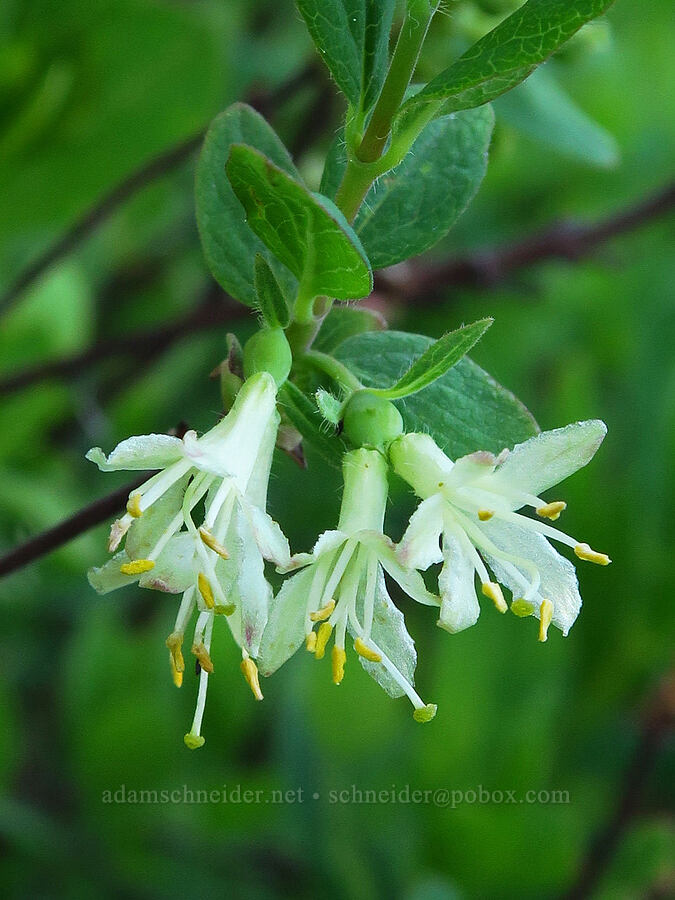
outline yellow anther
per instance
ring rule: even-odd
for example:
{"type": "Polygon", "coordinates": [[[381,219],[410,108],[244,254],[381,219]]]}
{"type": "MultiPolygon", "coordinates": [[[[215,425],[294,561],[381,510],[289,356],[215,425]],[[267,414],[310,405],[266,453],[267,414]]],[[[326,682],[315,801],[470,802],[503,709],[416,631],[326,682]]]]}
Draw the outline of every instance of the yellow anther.
{"type": "Polygon", "coordinates": [[[575,545],[574,552],[578,558],[592,562],[599,565],[605,566],[611,564],[611,559],[606,554],[595,551],[586,543],[575,545]]]}
{"type": "Polygon", "coordinates": [[[380,654],[366,645],[365,643],[361,638],[357,638],[354,643],[354,649],[357,653],[357,654],[366,659],[373,662],[380,662],[382,658],[380,654]]]}
{"type": "Polygon", "coordinates": [[[496,608],[499,612],[504,613],[507,611],[508,607],[504,598],[501,588],[497,583],[488,582],[482,584],[482,594],[492,600],[496,608]]]}
{"type": "Polygon", "coordinates": [[[324,657],[326,645],[331,635],[333,626],[329,622],[324,622],[319,627],[317,634],[315,648],[315,659],[321,659],[324,657]]]}
{"type": "Polygon", "coordinates": [[[487,521],[491,519],[494,515],[494,511],[487,509],[478,509],[478,517],[480,521],[487,521]]]}
{"type": "Polygon", "coordinates": [[[204,544],[212,550],[223,559],[225,560],[229,559],[229,555],[227,551],[216,539],[210,531],[203,526],[199,527],[199,535],[204,544]]]}
{"type": "Polygon", "coordinates": [[[120,566],[120,572],[125,575],[137,575],[142,574],[154,568],[155,562],[151,560],[143,559],[139,559],[125,563],[120,566]]]}
{"type": "Polygon", "coordinates": [[[236,608],[235,603],[229,603],[225,604],[216,604],[213,608],[213,613],[216,615],[222,615],[229,616],[233,614],[236,608]]]}
{"type": "Polygon", "coordinates": [[[346,660],[346,654],[345,649],[334,645],[332,649],[331,659],[332,663],[332,679],[334,684],[339,685],[344,677],[344,668],[346,660]]]}
{"type": "Polygon", "coordinates": [[[309,617],[312,622],[319,622],[325,620],[331,615],[335,608],[336,604],[334,599],[331,599],[325,606],[314,612],[310,613],[309,617]]]}
{"type": "Polygon", "coordinates": [[[166,646],[170,651],[173,665],[177,672],[183,672],[185,668],[184,660],[182,652],[183,635],[179,632],[173,632],[166,640],[166,646]]]}
{"type": "Polygon", "coordinates": [[[518,598],[511,603],[510,611],[519,617],[527,617],[532,615],[534,611],[534,606],[523,598],[518,598]]]}
{"type": "Polygon", "coordinates": [[[317,637],[316,632],[312,631],[306,635],[305,642],[306,648],[310,653],[314,653],[316,647],[317,637]]]}
{"type": "Polygon", "coordinates": [[[423,707],[414,709],[413,713],[413,717],[416,722],[423,723],[429,722],[435,717],[437,710],[437,704],[427,704],[423,707]]]}
{"type": "Polygon", "coordinates": [[[536,512],[538,516],[552,520],[557,520],[562,512],[566,509],[567,505],[565,501],[553,501],[542,506],[536,509],[536,512]]]}
{"type": "Polygon", "coordinates": [[[137,492],[130,495],[126,507],[128,513],[134,518],[138,518],[142,516],[142,510],[140,504],[141,494],[137,492]]]}
{"type": "Polygon", "coordinates": [[[170,658],[170,664],[173,682],[176,687],[179,688],[182,686],[183,678],[183,669],[179,670],[176,665],[175,659],[173,653],[170,653],[169,660],[170,658]]]}
{"type": "Polygon", "coordinates": [[[207,609],[214,609],[215,605],[215,602],[211,586],[207,578],[203,573],[198,573],[198,588],[207,609]]]}
{"type": "Polygon", "coordinates": [[[204,643],[192,645],[191,650],[192,654],[196,657],[202,670],[210,674],[214,672],[214,667],[212,661],[204,643]]]}
{"type": "Polygon", "coordinates": [[[203,746],[205,742],[204,737],[190,733],[189,733],[184,736],[184,742],[186,746],[190,749],[197,749],[203,746]]]}
{"type": "Polygon", "coordinates": [[[545,642],[547,639],[547,632],[552,620],[553,610],[553,605],[551,601],[545,598],[540,605],[540,620],[538,641],[545,642]]]}
{"type": "Polygon", "coordinates": [[[250,657],[241,660],[240,668],[256,700],[260,701],[263,700],[263,695],[260,687],[258,671],[256,664],[250,657]]]}

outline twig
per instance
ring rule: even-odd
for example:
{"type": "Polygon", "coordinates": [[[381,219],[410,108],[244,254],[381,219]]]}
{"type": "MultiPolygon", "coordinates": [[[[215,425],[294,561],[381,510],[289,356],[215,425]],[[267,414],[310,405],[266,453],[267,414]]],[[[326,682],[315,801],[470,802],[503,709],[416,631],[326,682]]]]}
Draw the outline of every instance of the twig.
{"type": "MultiPolygon", "coordinates": [[[[0,313],[4,312],[14,304],[25,290],[56,262],[70,253],[114,213],[124,203],[146,186],[167,174],[188,159],[199,146],[206,130],[202,129],[197,133],[169,148],[132,173],[103,197],[58,239],[20,273],[0,297],[0,313]]],[[[314,77],[316,65],[311,63],[281,86],[269,93],[252,96],[249,102],[264,115],[273,111],[314,77]]]]}
{"type": "Polygon", "coordinates": [[[662,746],[675,725],[675,672],[671,672],[660,684],[647,709],[641,733],[625,774],[618,804],[615,811],[607,824],[591,843],[576,880],[572,887],[562,895],[562,900],[583,900],[592,896],[609,866],[621,841],[636,818],[643,813],[642,803],[645,789],[652,774],[662,746]]]}
{"type": "Polygon", "coordinates": [[[62,522],[13,549],[0,559],[0,577],[7,575],[44,556],[94,527],[124,508],[129,493],[146,479],[145,475],[103,497],[94,501],[62,522]]]}
{"type": "Polygon", "coordinates": [[[416,303],[427,303],[438,299],[448,287],[461,286],[492,287],[505,279],[512,271],[544,261],[557,258],[574,262],[587,256],[600,245],[614,237],[648,224],[671,211],[675,206],[675,182],[671,182],[654,195],[597,223],[582,225],[563,223],[501,248],[478,251],[467,256],[436,264],[411,263],[402,265],[398,271],[394,269],[377,274],[376,289],[393,294],[416,303]]]}

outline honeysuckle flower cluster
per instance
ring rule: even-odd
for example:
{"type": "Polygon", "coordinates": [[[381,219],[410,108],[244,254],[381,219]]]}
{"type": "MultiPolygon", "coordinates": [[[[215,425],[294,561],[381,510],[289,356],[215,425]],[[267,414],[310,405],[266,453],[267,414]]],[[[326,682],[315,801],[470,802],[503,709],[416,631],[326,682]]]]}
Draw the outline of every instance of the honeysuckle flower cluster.
{"type": "Polygon", "coordinates": [[[280,418],[277,408],[277,379],[263,370],[243,381],[230,412],[201,438],[189,430],[182,439],[159,434],[128,438],[107,456],[97,447],[86,455],[103,470],[159,469],[129,496],[126,513],[112,525],[109,546],[113,558],[88,574],[92,585],[102,594],[135,581],[142,587],[182,595],[175,624],[166,642],[173,681],[180,687],[185,669],[183,646],[189,622],[195,618],[191,649],[200,666],[195,718],[184,742],[193,749],[205,743],[201,732],[208,682],[215,668],[209,652],[216,618],[225,619],[241,654],[241,669],[256,699],[262,699],[258,672],[269,677],[303,645],[320,661],[330,648],[332,681],[339,686],[349,668],[349,644],[362,667],[393,697],[408,697],[416,722],[433,719],[437,705],[423,701],[415,687],[416,650],[402,614],[388,593],[385,572],[409,600],[437,609],[438,624],[453,634],[475,624],[481,611],[475,581],[498,611],[539,618],[539,641],[545,641],[551,622],[566,635],[579,612],[581,600],[574,566],[551,546],[550,539],[569,546],[578,558],[606,566],[610,558],[552,526],[566,507],[563,500],[544,500],[541,494],[589,462],[605,436],[605,425],[598,421],[583,422],[540,434],[496,456],[481,450],[452,461],[428,434],[404,433],[402,416],[390,402],[357,390],[344,413],[345,438],[357,448],[344,453],[342,502],[336,530],[322,533],[311,552],[292,555],[286,537],[266,511],[268,483],[280,418]],[[384,532],[390,469],[407,482],[421,501],[397,545],[384,532]],[[286,576],[275,597],[265,574],[265,560],[286,576]],[[420,572],[441,562],[437,595],[428,588],[420,572]],[[509,607],[502,588],[513,595],[509,607]],[[529,507],[537,517],[522,514],[529,507]]]}

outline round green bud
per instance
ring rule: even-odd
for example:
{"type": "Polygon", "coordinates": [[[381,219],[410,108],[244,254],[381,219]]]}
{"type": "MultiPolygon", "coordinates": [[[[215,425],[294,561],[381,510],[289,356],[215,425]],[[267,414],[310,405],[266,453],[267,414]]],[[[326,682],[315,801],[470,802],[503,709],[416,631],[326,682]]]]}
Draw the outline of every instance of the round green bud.
{"type": "Polygon", "coordinates": [[[388,444],[403,433],[403,421],[400,413],[393,403],[366,390],[362,390],[354,393],[347,403],[343,421],[344,433],[351,443],[358,447],[369,447],[380,448],[388,444]]]}
{"type": "Polygon", "coordinates": [[[244,374],[246,378],[263,371],[272,375],[278,388],[287,380],[292,364],[292,353],[283,329],[278,328],[264,328],[253,335],[245,344],[243,354],[243,362],[244,374]]]}

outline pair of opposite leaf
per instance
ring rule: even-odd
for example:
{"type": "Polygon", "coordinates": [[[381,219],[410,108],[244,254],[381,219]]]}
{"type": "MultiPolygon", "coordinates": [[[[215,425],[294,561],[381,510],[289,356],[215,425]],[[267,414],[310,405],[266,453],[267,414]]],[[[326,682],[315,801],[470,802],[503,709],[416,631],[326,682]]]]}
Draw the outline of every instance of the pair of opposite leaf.
{"type": "Polygon", "coordinates": [[[322,534],[312,552],[291,556],[287,539],[266,511],[268,482],[279,422],[276,382],[263,371],[246,379],[229,414],[200,438],[191,430],[182,438],[156,434],[129,438],[118,445],[107,458],[98,447],[86,454],[102,471],[155,469],[159,471],[130,494],[126,513],[112,525],[109,548],[115,554],[104,566],[90,570],[90,583],[101,594],[130,583],[182,596],[175,625],[166,642],[174,681],[180,687],[185,666],[182,648],[190,619],[196,617],[191,649],[199,664],[198,698],[193,724],[184,741],[191,749],[204,743],[201,731],[208,681],[215,668],[209,654],[215,618],[224,617],[241,654],[241,669],[257,700],[262,699],[257,668],[269,676],[303,644],[320,660],[332,639],[332,681],[341,683],[347,660],[347,633],[362,665],[391,696],[409,696],[416,721],[429,721],[437,707],[422,700],[414,689],[415,647],[385,585],[385,572],[415,601],[439,608],[439,625],[454,633],[474,624],[480,614],[474,579],[477,573],[483,594],[503,613],[508,607],[499,584],[510,589],[514,614],[539,618],[539,639],[544,641],[551,622],[567,634],[582,605],[574,566],[551,547],[549,537],[571,546],[578,557],[605,565],[610,559],[549,525],[566,506],[562,501],[547,502],[538,495],[589,462],[607,431],[603,423],[592,420],[541,434],[496,457],[482,450],[452,462],[427,434],[401,434],[383,450],[361,448],[347,452],[343,459],[344,487],[338,529],[322,534]],[[422,500],[398,546],[383,531],[390,467],[407,482],[422,500]],[[275,596],[265,576],[266,559],[284,573],[294,572],[275,596]],[[438,597],[427,589],[419,571],[442,561],[438,597]],[[535,509],[538,519],[517,513],[523,506],[535,509]]]}

